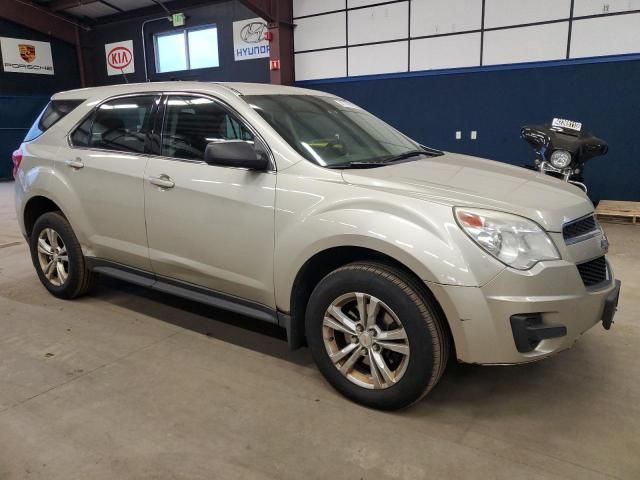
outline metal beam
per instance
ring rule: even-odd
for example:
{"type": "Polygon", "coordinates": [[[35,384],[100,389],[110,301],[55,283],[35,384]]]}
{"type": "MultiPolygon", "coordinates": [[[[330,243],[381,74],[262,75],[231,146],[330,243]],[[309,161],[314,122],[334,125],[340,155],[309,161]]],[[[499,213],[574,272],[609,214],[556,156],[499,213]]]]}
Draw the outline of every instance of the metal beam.
{"type": "Polygon", "coordinates": [[[3,0],[3,6],[0,10],[0,17],[18,24],[72,44],[77,46],[76,28],[82,26],[57,14],[55,14],[26,0],[3,0]]]}
{"type": "Polygon", "coordinates": [[[272,23],[283,23],[292,24],[292,0],[240,0],[240,2],[269,22],[272,23]]]}
{"type": "Polygon", "coordinates": [[[98,2],[98,0],[53,0],[50,5],[50,9],[55,12],[60,11],[79,6],[98,2]]]}
{"type": "Polygon", "coordinates": [[[269,30],[273,36],[270,46],[270,61],[277,60],[280,65],[279,70],[270,70],[270,79],[271,83],[289,85],[293,83],[294,79],[293,34],[293,0],[240,0],[244,5],[269,22],[269,30]]]}
{"type": "Polygon", "coordinates": [[[239,1],[261,17],[269,22],[277,22],[276,13],[273,8],[271,0],[241,0],[239,1]]]}

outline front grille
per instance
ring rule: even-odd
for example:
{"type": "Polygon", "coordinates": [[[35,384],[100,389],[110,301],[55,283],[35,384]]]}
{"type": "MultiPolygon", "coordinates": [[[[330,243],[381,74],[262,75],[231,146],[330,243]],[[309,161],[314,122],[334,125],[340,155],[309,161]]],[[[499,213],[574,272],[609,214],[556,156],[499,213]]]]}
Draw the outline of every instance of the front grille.
{"type": "Polygon", "coordinates": [[[604,282],[607,278],[607,267],[604,255],[603,256],[593,260],[577,265],[577,268],[585,286],[589,287],[604,282]]]}
{"type": "Polygon", "coordinates": [[[599,231],[599,228],[593,215],[590,215],[563,225],[563,235],[565,242],[570,243],[577,238],[590,233],[599,231]]]}

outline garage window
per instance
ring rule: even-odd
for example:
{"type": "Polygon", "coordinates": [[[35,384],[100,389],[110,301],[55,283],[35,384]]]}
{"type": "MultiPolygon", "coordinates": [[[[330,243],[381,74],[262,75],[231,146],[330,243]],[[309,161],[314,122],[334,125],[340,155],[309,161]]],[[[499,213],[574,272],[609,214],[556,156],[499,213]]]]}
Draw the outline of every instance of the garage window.
{"type": "Polygon", "coordinates": [[[156,34],[154,38],[156,59],[156,72],[160,73],[217,67],[219,66],[217,27],[213,26],[195,28],[156,34]]]}

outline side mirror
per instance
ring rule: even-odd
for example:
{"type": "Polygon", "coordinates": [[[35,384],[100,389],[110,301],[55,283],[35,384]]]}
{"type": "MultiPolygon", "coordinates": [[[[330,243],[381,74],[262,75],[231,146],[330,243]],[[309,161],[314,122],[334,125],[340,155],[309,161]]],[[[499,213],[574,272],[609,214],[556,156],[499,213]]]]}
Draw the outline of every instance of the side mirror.
{"type": "Polygon", "coordinates": [[[205,162],[211,165],[225,166],[243,168],[262,171],[267,170],[269,163],[269,157],[263,153],[256,151],[253,145],[245,141],[239,140],[231,140],[227,141],[211,142],[206,147],[204,158],[205,162]]]}

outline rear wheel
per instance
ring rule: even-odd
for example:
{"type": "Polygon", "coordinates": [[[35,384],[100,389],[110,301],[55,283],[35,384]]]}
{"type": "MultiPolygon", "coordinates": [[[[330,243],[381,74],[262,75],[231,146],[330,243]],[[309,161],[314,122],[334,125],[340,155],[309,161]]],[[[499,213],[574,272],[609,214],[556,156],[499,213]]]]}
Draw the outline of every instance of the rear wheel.
{"type": "Polygon", "coordinates": [[[392,410],[408,406],[421,398],[433,388],[445,369],[449,353],[449,338],[433,301],[411,277],[398,269],[384,265],[364,262],[350,264],[331,273],[321,281],[312,293],[307,310],[306,325],[307,339],[314,358],[325,378],[339,391],[350,399],[370,407],[392,410]]]}
{"type": "Polygon", "coordinates": [[[30,240],[30,245],[32,260],[41,281],[50,293],[58,297],[70,299],[75,298],[85,293],[92,286],[96,275],[88,270],[78,241],[69,223],[60,212],[48,212],[39,217],[34,226],[30,240]]]}

